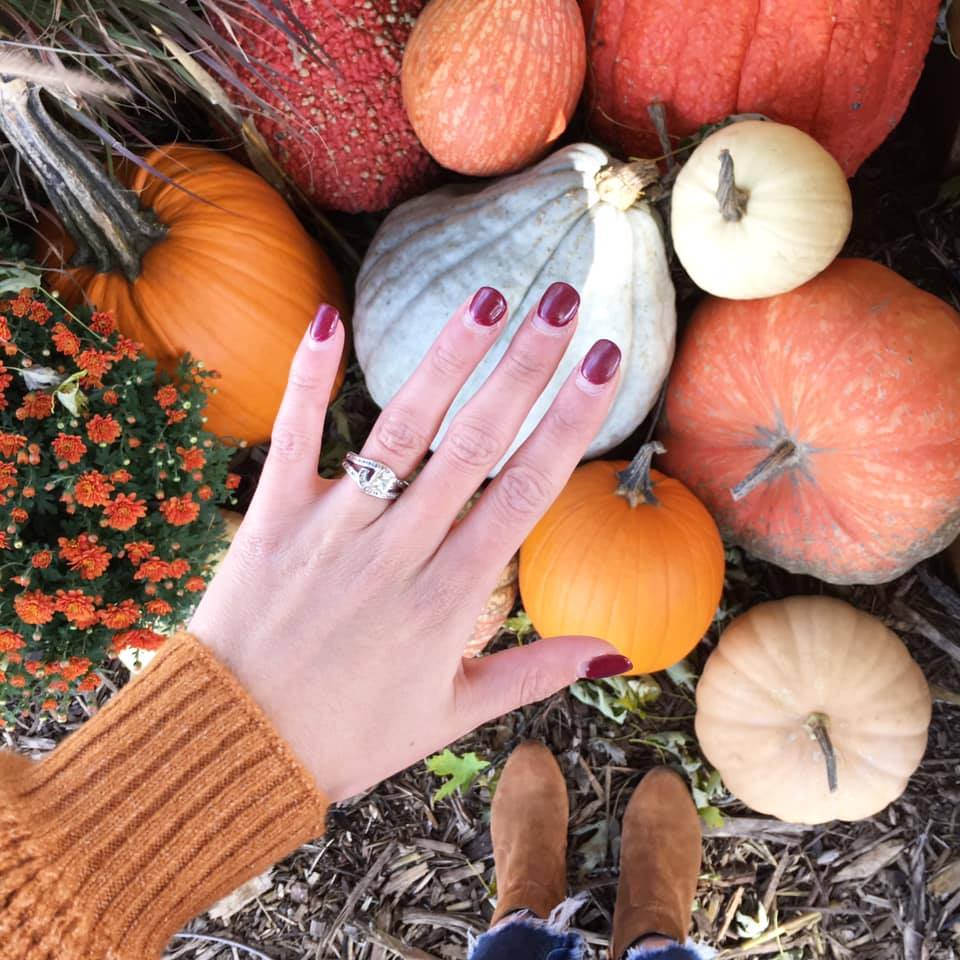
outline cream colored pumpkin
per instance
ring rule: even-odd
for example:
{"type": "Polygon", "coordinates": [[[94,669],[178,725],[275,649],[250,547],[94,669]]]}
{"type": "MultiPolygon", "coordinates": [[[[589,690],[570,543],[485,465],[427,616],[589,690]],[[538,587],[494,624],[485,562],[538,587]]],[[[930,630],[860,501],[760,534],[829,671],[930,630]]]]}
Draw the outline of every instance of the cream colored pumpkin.
{"type": "Polygon", "coordinates": [[[674,185],[671,208],[671,233],[677,256],[695,283],[708,292],[727,299],[750,299],[777,295],[794,289],[824,270],[836,258],[846,239],[852,223],[852,201],[845,175],[836,160],[810,136],[793,127],[768,121],[742,121],[728,125],[704,139],[681,170],[674,185]]]}
{"type": "Polygon", "coordinates": [[[501,359],[514,332],[550,283],[563,280],[576,287],[582,296],[579,325],[560,367],[526,420],[510,453],[526,438],[548,408],[559,387],[598,338],[615,340],[623,352],[622,373],[614,406],[586,454],[598,456],[627,438],[642,421],[654,402],[672,360],[675,336],[675,300],[659,223],[639,194],[651,175],[651,163],[623,165],[594,145],[578,144],[562,149],[527,171],[480,188],[446,187],[408,202],[389,215],[372,242],[359,277],[353,327],[357,354],[372,397],[383,407],[415,369],[449,316],[483,284],[498,288],[507,299],[511,313],[504,332],[460,392],[438,434],[440,439],[452,418],[501,359]]]}
{"type": "Polygon", "coordinates": [[[718,769],[728,790],[751,808],[792,822],[819,823],[835,819],[856,820],[874,815],[899,796],[923,757],[931,715],[931,697],[924,675],[898,637],[876,618],[841,601],[824,597],[794,597],[756,606],[730,624],[708,660],[697,688],[696,732],[706,757],[718,769]],[[835,755],[835,790],[830,788],[827,753],[835,755]]]}

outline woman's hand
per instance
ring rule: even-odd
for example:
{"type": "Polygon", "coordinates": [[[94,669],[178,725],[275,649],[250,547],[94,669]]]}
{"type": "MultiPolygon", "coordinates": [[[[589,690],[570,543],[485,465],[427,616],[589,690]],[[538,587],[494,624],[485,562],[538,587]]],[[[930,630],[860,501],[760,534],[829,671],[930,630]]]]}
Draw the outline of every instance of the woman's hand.
{"type": "MultiPolygon", "coordinates": [[[[350,477],[324,482],[316,473],[327,403],[345,339],[336,310],[321,306],[295,357],[259,487],[222,567],[205,594],[189,628],[237,675],[331,800],[345,799],[449,743],[485,721],[550,695],[580,677],[613,675],[630,669],[630,663],[599,638],[555,638],[476,660],[462,660],[463,645],[499,573],[562,487],[602,423],[616,391],[620,350],[609,341],[598,341],[565,385],[535,431],[504,467],[463,522],[454,527],[456,515],[501,458],[565,352],[576,325],[579,297],[572,287],[554,283],[519,330],[500,364],[452,423],[436,452],[400,499],[390,502],[366,495],[350,477]]],[[[414,374],[382,413],[361,453],[408,477],[422,461],[455,395],[503,329],[507,305],[499,292],[485,286],[456,312],[414,374]]]]}

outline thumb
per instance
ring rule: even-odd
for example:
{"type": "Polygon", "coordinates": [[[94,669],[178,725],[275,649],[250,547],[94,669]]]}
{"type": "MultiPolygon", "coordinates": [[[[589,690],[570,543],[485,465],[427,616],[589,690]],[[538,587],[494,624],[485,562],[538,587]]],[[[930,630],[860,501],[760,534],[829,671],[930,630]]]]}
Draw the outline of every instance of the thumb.
{"type": "Polygon", "coordinates": [[[597,679],[622,674],[633,669],[632,663],[607,642],[595,638],[566,636],[541,640],[527,646],[515,648],[476,660],[464,660],[461,681],[463,688],[457,695],[461,709],[472,728],[527,704],[542,700],[580,679],[597,679]]]}

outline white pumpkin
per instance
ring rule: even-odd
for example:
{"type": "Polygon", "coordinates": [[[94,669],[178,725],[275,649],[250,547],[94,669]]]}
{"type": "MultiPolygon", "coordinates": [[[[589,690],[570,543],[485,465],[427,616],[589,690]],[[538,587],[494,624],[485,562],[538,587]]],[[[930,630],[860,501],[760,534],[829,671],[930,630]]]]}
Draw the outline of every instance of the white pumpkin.
{"type": "Polygon", "coordinates": [[[820,273],[835,259],[850,232],[853,202],[845,176],[837,161],[809,135],[793,127],[768,121],[751,120],[733,123],[711,134],[695,149],[677,177],[673,190],[671,209],[671,234],[677,256],[695,283],[710,294],[729,299],[752,299],[786,293],[820,273]]]}
{"type": "Polygon", "coordinates": [[[582,296],[578,328],[558,370],[525,421],[510,453],[526,438],[544,414],[562,384],[596,339],[607,338],[617,343],[623,355],[621,380],[613,407],[586,454],[594,457],[618,445],[636,429],[653,405],[673,357],[675,337],[675,299],[659,222],[647,204],[637,201],[650,164],[620,164],[595,145],[579,144],[562,149],[528,170],[480,188],[444,187],[402,205],[389,215],[372,242],[359,277],[353,325],[357,355],[373,399],[383,407],[410,376],[453,311],[483,285],[495,286],[506,297],[511,313],[505,330],[458,395],[434,442],[435,447],[452,418],[498,363],[520,323],[552,281],[572,283],[582,296]]]}

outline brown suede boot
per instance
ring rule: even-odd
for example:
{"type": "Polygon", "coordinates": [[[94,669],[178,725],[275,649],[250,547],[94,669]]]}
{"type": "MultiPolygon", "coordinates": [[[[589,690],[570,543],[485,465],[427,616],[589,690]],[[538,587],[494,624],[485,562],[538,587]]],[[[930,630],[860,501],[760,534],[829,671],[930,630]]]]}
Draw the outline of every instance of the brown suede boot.
{"type": "Polygon", "coordinates": [[[683,944],[687,936],[701,862],[701,833],[699,817],[686,784],[680,776],[665,768],[656,768],[647,774],[636,789],[624,814],[620,858],[620,877],[614,916],[611,958],[619,960],[634,943],[645,936],[659,934],[683,944]]]}
{"type": "Polygon", "coordinates": [[[566,897],[566,858],[568,815],[568,800],[565,781],[555,758],[545,746],[528,740],[516,748],[506,764],[495,793],[492,806],[491,829],[497,886],[497,906],[491,926],[513,911],[526,909],[544,920],[566,897]]]}

